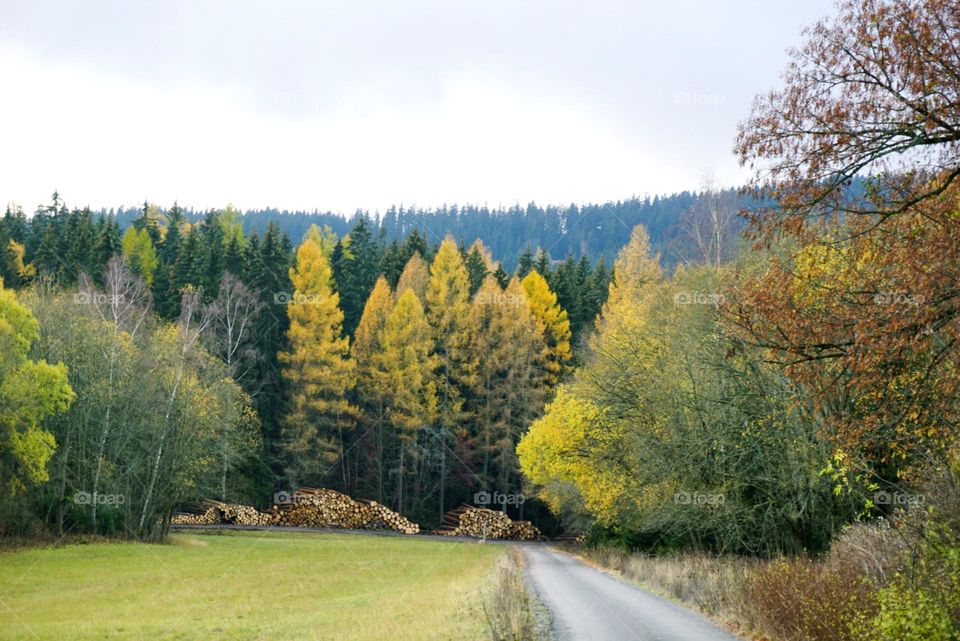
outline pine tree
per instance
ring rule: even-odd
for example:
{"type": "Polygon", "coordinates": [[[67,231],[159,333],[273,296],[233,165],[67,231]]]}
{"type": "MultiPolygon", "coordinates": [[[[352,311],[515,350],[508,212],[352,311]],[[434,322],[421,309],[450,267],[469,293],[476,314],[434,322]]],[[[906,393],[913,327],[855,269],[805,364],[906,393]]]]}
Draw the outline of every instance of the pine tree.
{"type": "Polygon", "coordinates": [[[542,276],[536,271],[531,271],[522,281],[528,304],[545,338],[547,351],[545,360],[549,385],[553,387],[564,377],[569,370],[572,356],[570,342],[571,336],[569,322],[566,311],[559,306],[556,296],[542,276]]]}
{"type": "Polygon", "coordinates": [[[493,274],[499,285],[503,288],[507,287],[510,280],[510,276],[503,270],[502,266],[498,263],[496,269],[493,274]]]}
{"type": "Polygon", "coordinates": [[[231,236],[227,241],[224,251],[224,271],[240,278],[244,278],[246,274],[246,266],[244,260],[244,244],[235,236],[231,236]]]}
{"type": "Polygon", "coordinates": [[[202,232],[203,256],[202,275],[200,284],[203,290],[204,300],[209,301],[216,298],[224,270],[224,253],[225,249],[224,228],[220,222],[220,214],[214,210],[205,215],[204,223],[201,228],[202,232]]]}
{"type": "Polygon", "coordinates": [[[419,253],[425,261],[430,262],[433,257],[433,253],[423,235],[421,235],[418,229],[414,228],[406,238],[402,244],[402,249],[403,263],[405,264],[414,253],[419,253]]]}
{"type": "Polygon", "coordinates": [[[580,328],[582,284],[578,280],[577,262],[570,255],[560,264],[554,273],[553,279],[550,283],[551,287],[557,296],[558,303],[567,313],[570,324],[571,334],[575,336],[580,328]]]}
{"type": "Polygon", "coordinates": [[[342,244],[342,257],[334,263],[337,288],[341,298],[344,315],[344,330],[348,335],[352,336],[363,310],[363,306],[373,287],[380,272],[382,249],[378,241],[373,235],[369,223],[361,216],[342,244]]]}
{"type": "Polygon", "coordinates": [[[480,249],[474,246],[467,253],[465,263],[470,284],[470,293],[472,295],[478,291],[489,273],[486,263],[480,249]]]}
{"type": "Polygon", "coordinates": [[[549,251],[542,249],[538,253],[534,264],[534,268],[548,283],[552,283],[553,273],[551,268],[552,262],[549,251]]]}
{"type": "Polygon", "coordinates": [[[387,246],[382,257],[381,262],[380,270],[386,278],[389,285],[393,288],[395,288],[405,266],[405,262],[400,244],[395,238],[387,246]]]}
{"type": "Polygon", "coordinates": [[[100,225],[97,236],[94,252],[97,262],[97,268],[92,275],[96,279],[98,283],[102,283],[103,272],[111,258],[122,253],[122,244],[118,226],[112,214],[105,219],[101,219],[102,225],[100,225]]]}
{"type": "Polygon", "coordinates": [[[290,269],[289,276],[294,288],[287,309],[290,324],[287,333],[291,349],[279,356],[290,392],[290,406],[283,425],[283,446],[287,479],[296,484],[322,484],[333,463],[343,456],[343,430],[351,428],[355,409],[347,400],[347,395],[354,385],[354,366],[348,357],[348,340],[342,336],[343,313],[339,307],[339,296],[332,291],[332,271],[319,246],[311,239],[307,239],[297,248],[296,266],[290,269]]]}
{"type": "Polygon", "coordinates": [[[519,257],[518,266],[516,274],[518,278],[522,280],[534,267],[534,257],[530,247],[526,246],[523,252],[519,257]]]}

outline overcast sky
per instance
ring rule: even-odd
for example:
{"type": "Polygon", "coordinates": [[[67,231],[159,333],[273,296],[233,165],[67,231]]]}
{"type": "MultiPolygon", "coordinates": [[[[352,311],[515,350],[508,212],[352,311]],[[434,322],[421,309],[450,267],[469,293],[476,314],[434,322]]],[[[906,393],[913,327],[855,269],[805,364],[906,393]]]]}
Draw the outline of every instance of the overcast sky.
{"type": "Polygon", "coordinates": [[[829,0],[801,2],[733,0],[456,1],[174,2],[3,0],[0,11],[0,203],[14,201],[30,212],[56,188],[70,206],[106,207],[150,202],[208,208],[226,205],[342,211],[386,209],[390,204],[433,206],[453,202],[491,204],[596,202],[697,188],[708,174],[721,184],[738,184],[746,177],[730,153],[737,123],[747,115],[753,96],[777,85],[789,47],[800,43],[800,28],[833,11],[829,0]]]}

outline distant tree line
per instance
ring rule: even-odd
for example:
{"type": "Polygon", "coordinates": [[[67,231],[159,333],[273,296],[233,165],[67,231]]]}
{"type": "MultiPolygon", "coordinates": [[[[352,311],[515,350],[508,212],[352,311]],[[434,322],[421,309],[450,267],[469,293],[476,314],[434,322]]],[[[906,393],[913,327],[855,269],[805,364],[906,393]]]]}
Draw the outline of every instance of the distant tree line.
{"type": "MultiPolygon", "coordinates": [[[[373,233],[388,242],[401,241],[416,229],[431,246],[450,234],[459,242],[469,243],[479,238],[494,255],[500,257],[504,270],[514,271],[523,252],[528,249],[535,253],[542,248],[553,259],[588,256],[593,260],[604,258],[610,265],[620,248],[628,242],[631,230],[640,223],[648,230],[653,251],[660,254],[663,264],[668,267],[687,261],[696,245],[687,218],[692,210],[707,207],[708,201],[725,203],[731,210],[755,208],[758,203],[732,189],[717,190],[706,184],[700,192],[685,191],[669,195],[638,197],[608,203],[560,206],[520,205],[505,208],[470,205],[452,205],[431,209],[397,206],[380,213],[358,211],[348,218],[331,212],[288,211],[269,208],[242,212],[239,219],[246,233],[264,233],[273,222],[292,239],[301,239],[312,225],[328,228],[339,237],[347,235],[361,217],[366,219],[373,233]]],[[[140,209],[122,207],[95,212],[104,215],[112,215],[123,230],[140,216],[140,209]]],[[[187,209],[182,211],[189,222],[201,221],[205,214],[187,209]]],[[[730,224],[734,235],[742,228],[741,220],[735,217],[730,224]]]]}

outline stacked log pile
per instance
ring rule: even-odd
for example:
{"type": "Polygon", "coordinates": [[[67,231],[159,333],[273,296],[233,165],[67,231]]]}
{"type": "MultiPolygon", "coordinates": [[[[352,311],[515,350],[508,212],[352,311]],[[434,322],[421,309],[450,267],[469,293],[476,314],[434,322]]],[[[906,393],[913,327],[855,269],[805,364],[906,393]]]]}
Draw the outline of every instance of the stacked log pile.
{"type": "Polygon", "coordinates": [[[176,515],[171,522],[176,525],[209,525],[222,524],[291,526],[300,527],[391,530],[408,534],[419,533],[419,526],[383,505],[373,501],[355,500],[344,494],[324,488],[302,488],[292,495],[291,501],[283,505],[274,505],[266,512],[259,512],[253,507],[206,500],[190,512],[176,515]]]}
{"type": "Polygon", "coordinates": [[[410,521],[387,507],[374,501],[356,500],[344,494],[324,488],[300,488],[293,496],[289,504],[272,507],[268,515],[272,525],[325,528],[330,527],[354,529],[391,530],[409,534],[419,533],[419,525],[410,521]]]}
{"type": "Polygon", "coordinates": [[[260,512],[253,507],[236,504],[230,504],[208,499],[202,502],[198,508],[192,513],[186,513],[175,515],[172,519],[172,524],[190,524],[197,525],[220,524],[257,525],[268,525],[268,515],[260,512]]]}
{"type": "Polygon", "coordinates": [[[516,540],[536,540],[542,538],[541,532],[529,521],[513,521],[505,512],[464,505],[446,513],[443,518],[441,529],[436,532],[443,535],[516,540]]]}

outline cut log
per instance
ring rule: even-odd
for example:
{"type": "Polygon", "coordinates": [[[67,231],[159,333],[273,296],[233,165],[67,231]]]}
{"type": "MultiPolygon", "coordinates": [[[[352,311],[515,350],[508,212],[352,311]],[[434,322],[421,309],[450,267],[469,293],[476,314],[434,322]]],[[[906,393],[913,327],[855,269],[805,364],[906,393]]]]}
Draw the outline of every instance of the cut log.
{"type": "Polygon", "coordinates": [[[530,521],[513,521],[506,513],[483,508],[462,505],[444,514],[442,521],[441,529],[436,531],[437,534],[456,536],[467,536],[479,538],[485,538],[519,540],[538,540],[543,538],[541,532],[530,521]]]}

